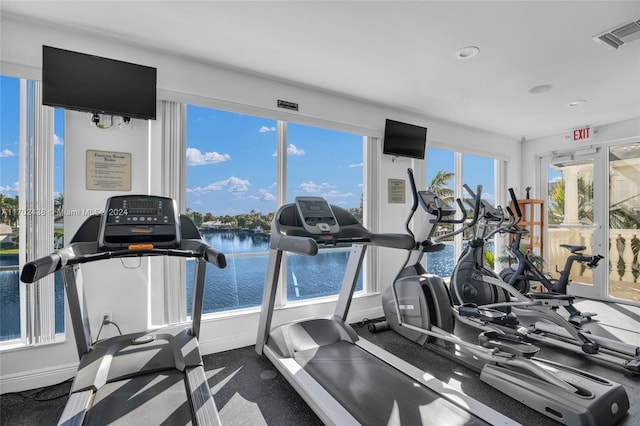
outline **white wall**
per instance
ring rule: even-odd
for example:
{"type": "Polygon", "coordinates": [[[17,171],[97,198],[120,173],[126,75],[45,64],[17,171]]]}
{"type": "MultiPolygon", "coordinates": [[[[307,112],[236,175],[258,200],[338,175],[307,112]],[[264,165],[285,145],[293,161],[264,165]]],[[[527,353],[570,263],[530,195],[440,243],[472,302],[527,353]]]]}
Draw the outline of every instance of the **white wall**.
{"type": "MultiPolygon", "coordinates": [[[[65,171],[64,176],[65,188],[64,209],[68,212],[101,212],[104,208],[107,197],[126,194],[148,194],[149,181],[151,177],[148,163],[149,151],[149,122],[142,120],[131,120],[131,124],[122,130],[118,125],[103,129],[97,128],[90,120],[91,114],[72,111],[65,111],[65,171]],[[114,191],[88,190],[86,179],[86,150],[127,153],[131,155],[131,191],[114,191]]],[[[82,272],[87,300],[92,302],[89,308],[90,320],[95,339],[101,320],[101,313],[111,312],[113,321],[119,324],[124,334],[147,328],[148,314],[147,300],[149,276],[148,270],[150,261],[155,267],[161,267],[162,263],[157,259],[141,259],[113,260],[83,265],[82,272]]],[[[65,216],[65,244],[69,243],[71,238],[87,217],[86,214],[65,216]]],[[[106,327],[100,337],[107,337],[113,334],[113,327],[106,327]]]]}
{"type": "MultiPolygon", "coordinates": [[[[382,135],[386,117],[428,127],[428,141],[443,146],[470,151],[488,156],[496,155],[516,164],[507,168],[507,185],[519,187],[520,143],[503,136],[389,107],[322,92],[314,89],[194,61],[175,55],[142,49],[89,33],[79,34],[37,23],[18,21],[2,15],[0,23],[1,53],[0,74],[40,80],[42,44],[153,66],[158,69],[158,94],[161,99],[184,101],[320,126],[324,125],[339,129],[378,137],[382,135]],[[276,109],[276,99],[292,100],[301,106],[298,114],[276,109]]],[[[134,120],[132,130],[103,131],[90,127],[89,114],[67,113],[66,150],[69,159],[65,167],[69,178],[65,178],[65,209],[103,208],[105,198],[113,194],[85,190],[84,185],[84,150],[92,149],[132,152],[135,185],[132,191],[157,193],[159,172],[150,159],[158,159],[158,132],[150,132],[141,121],[134,120]]],[[[67,341],[63,344],[2,352],[0,367],[0,393],[51,384],[72,376],[76,357],[70,326],[67,321],[67,341]]],[[[370,165],[377,171],[373,184],[377,187],[378,232],[403,232],[403,225],[410,206],[410,196],[407,184],[406,204],[387,204],[387,182],[389,178],[406,179],[406,167],[414,167],[418,183],[425,180],[424,161],[382,156],[378,145],[375,164],[370,165]]],[[[234,316],[219,314],[203,321],[201,345],[204,354],[255,343],[258,310],[253,309],[234,316]]],[[[111,308],[117,323],[139,325],[143,314],[148,316],[148,307],[124,301],[131,296],[128,292],[115,293],[111,285],[115,277],[119,281],[135,280],[131,276],[115,275],[110,265],[88,274],[96,293],[91,295],[106,309],[111,308]],[[122,308],[112,308],[117,301],[122,301],[122,308]]],[[[311,306],[300,306],[276,312],[275,321],[332,313],[334,303],[322,302],[311,306]]],[[[357,298],[352,305],[350,321],[382,315],[378,296],[357,298]]],[[[381,283],[390,283],[406,254],[388,251],[384,253],[384,264],[377,267],[381,283]]],[[[132,272],[138,282],[129,287],[138,296],[144,297],[149,285],[145,270],[132,272]]],[[[64,225],[67,230],[79,225],[73,221],[64,225]]],[[[94,312],[94,319],[101,312],[94,312]]]]}

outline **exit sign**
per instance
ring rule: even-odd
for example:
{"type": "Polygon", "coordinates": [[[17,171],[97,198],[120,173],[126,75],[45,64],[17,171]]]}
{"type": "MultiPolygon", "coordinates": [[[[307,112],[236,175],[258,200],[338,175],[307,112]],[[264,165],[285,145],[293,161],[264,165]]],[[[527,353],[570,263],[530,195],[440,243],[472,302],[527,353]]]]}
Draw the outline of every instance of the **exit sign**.
{"type": "Polygon", "coordinates": [[[571,131],[570,137],[574,142],[581,141],[590,140],[594,133],[595,133],[594,130],[589,127],[585,127],[583,128],[575,129],[571,131]]]}

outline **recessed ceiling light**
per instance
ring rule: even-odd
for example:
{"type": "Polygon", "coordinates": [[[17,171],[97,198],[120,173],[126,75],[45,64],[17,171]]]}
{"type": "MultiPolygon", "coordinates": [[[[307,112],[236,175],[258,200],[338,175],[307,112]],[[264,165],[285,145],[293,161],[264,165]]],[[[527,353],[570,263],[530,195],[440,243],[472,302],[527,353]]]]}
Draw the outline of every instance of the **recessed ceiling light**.
{"type": "Polygon", "coordinates": [[[455,57],[458,59],[469,59],[475,57],[479,52],[479,48],[474,46],[468,46],[461,49],[455,53],[455,57]]]}
{"type": "Polygon", "coordinates": [[[575,100],[577,101],[573,101],[567,104],[567,106],[572,107],[577,107],[582,105],[586,103],[586,100],[575,100]]]}
{"type": "Polygon", "coordinates": [[[542,85],[536,86],[530,89],[529,92],[531,94],[538,94],[546,92],[550,90],[553,86],[550,84],[546,84],[542,85]]]}

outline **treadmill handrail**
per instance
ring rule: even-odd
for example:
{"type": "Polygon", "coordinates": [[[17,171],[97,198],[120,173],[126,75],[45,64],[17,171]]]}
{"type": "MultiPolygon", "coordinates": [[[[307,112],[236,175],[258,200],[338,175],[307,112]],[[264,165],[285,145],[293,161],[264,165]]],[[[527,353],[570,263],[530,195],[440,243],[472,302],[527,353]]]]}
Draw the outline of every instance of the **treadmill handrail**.
{"type": "MultiPolygon", "coordinates": [[[[415,243],[411,237],[405,234],[387,233],[370,233],[365,237],[346,237],[332,238],[331,234],[324,234],[328,237],[326,243],[329,245],[344,244],[364,244],[391,248],[406,249],[412,249],[415,243]]],[[[272,238],[271,248],[283,251],[313,256],[317,254],[320,244],[322,244],[322,233],[318,238],[303,236],[294,236],[281,234],[275,238],[272,238]]]]}
{"type": "Polygon", "coordinates": [[[158,256],[201,258],[221,269],[226,268],[226,259],[224,254],[208,245],[201,240],[182,240],[179,248],[155,248],[136,250],[124,249],[120,250],[102,251],[97,251],[97,242],[86,242],[72,243],[67,247],[49,255],[26,263],[23,268],[20,279],[25,283],[33,283],[40,279],[57,271],[68,265],[81,264],[116,258],[158,256]]]}

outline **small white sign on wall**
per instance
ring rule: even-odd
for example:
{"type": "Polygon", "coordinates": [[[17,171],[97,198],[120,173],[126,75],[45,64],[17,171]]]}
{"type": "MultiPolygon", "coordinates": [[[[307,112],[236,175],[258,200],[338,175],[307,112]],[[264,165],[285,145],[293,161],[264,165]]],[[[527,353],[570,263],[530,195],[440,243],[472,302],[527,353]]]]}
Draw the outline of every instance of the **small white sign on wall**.
{"type": "Polygon", "coordinates": [[[131,191],[131,153],[90,150],[86,150],[86,190],[119,191],[131,191]]]}
{"type": "Polygon", "coordinates": [[[405,204],[405,180],[401,179],[388,179],[388,203],[396,203],[405,204]]]}

